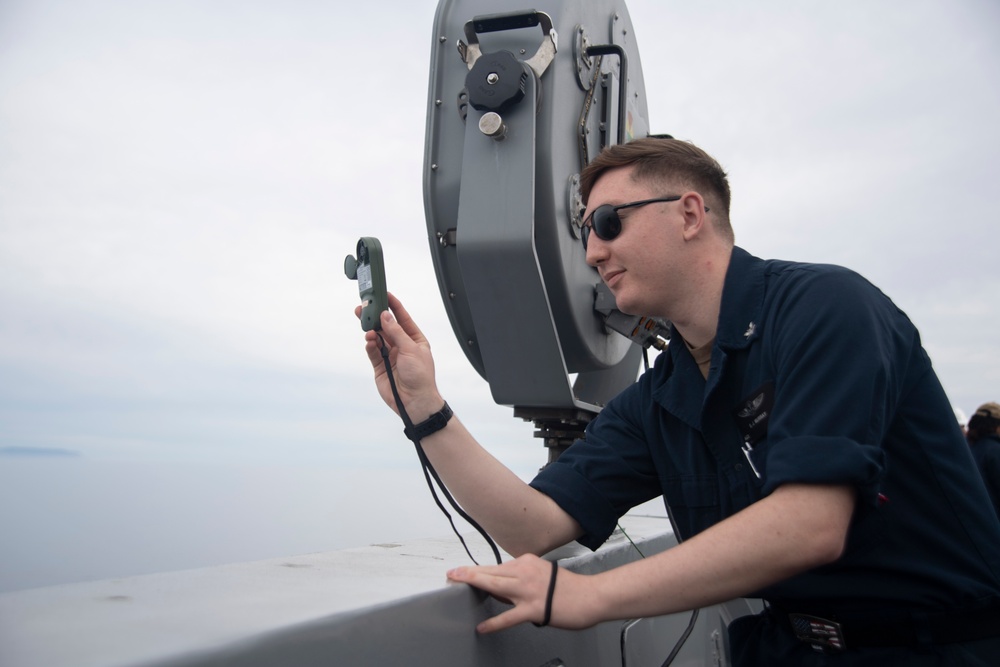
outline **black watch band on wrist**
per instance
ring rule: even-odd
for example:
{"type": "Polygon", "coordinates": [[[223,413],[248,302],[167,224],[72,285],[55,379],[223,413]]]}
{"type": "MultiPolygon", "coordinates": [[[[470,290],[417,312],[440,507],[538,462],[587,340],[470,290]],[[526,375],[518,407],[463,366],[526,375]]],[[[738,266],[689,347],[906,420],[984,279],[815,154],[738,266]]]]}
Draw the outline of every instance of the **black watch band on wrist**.
{"type": "Polygon", "coordinates": [[[412,428],[404,428],[404,434],[412,441],[418,441],[444,428],[453,415],[453,411],[445,401],[443,408],[420,423],[412,426],[412,428]]]}

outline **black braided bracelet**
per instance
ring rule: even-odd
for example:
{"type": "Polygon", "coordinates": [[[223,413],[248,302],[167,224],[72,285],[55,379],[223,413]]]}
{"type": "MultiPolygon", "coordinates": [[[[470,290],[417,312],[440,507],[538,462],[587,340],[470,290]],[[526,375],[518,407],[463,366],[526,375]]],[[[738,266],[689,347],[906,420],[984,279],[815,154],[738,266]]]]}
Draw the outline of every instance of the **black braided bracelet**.
{"type": "Polygon", "coordinates": [[[552,607],[558,567],[557,561],[553,560],[552,563],[551,574],[546,599],[544,617],[542,623],[533,623],[537,627],[544,627],[548,625],[551,619],[552,607]]]}

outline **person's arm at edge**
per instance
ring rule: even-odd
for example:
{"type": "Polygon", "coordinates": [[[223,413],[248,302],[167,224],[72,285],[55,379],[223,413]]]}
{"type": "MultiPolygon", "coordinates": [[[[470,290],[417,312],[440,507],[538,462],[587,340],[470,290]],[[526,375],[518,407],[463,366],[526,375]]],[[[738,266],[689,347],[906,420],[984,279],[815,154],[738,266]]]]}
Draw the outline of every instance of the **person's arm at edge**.
{"type": "MultiPolygon", "coordinates": [[[[516,556],[528,553],[541,554],[571,541],[583,533],[579,524],[550,498],[525,483],[479,444],[456,415],[439,431],[420,440],[425,453],[453,496],[466,512],[476,520],[506,552],[516,556]]],[[[434,380],[433,361],[428,342],[399,300],[390,293],[388,302],[393,313],[385,312],[381,318],[381,334],[388,345],[398,390],[408,414],[415,425],[441,409],[444,402],[434,380]]],[[[382,397],[393,410],[397,409],[385,376],[384,362],[376,333],[366,332],[366,347],[382,397]]]]}
{"type": "MultiPolygon", "coordinates": [[[[608,620],[654,616],[699,608],[744,596],[813,568],[835,561],[842,554],[855,504],[855,492],[851,487],[792,484],[779,487],[769,496],[673,548],[633,563],[595,575],[579,575],[560,569],[553,600],[551,625],[578,630],[608,620]]],[[[531,558],[522,558],[501,566],[461,567],[447,573],[450,580],[467,583],[514,602],[515,607],[479,624],[479,632],[493,632],[527,621],[539,621],[543,616],[550,568],[547,562],[531,558]]]]}

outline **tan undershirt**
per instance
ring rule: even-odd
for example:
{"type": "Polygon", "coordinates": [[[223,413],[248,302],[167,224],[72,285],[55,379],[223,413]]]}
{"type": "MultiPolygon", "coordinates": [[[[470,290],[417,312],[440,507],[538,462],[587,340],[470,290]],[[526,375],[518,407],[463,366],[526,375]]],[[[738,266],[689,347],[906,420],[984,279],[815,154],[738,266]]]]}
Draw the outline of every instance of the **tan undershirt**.
{"type": "Polygon", "coordinates": [[[710,366],[712,349],[714,344],[714,337],[702,346],[695,348],[691,347],[685,340],[685,343],[692,355],[703,377],[707,380],[709,372],[710,366]]]}

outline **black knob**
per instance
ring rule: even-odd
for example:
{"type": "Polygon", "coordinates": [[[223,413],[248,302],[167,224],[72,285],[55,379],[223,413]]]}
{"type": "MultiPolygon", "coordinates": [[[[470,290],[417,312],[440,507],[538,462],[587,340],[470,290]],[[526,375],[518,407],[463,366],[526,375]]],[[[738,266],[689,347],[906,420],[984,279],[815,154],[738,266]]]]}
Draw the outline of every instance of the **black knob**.
{"type": "Polygon", "coordinates": [[[476,110],[500,112],[521,100],[524,96],[528,72],[526,66],[509,51],[499,51],[481,55],[467,74],[466,83],[470,103],[476,110]]]}

